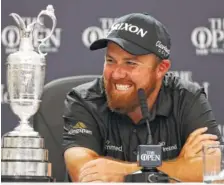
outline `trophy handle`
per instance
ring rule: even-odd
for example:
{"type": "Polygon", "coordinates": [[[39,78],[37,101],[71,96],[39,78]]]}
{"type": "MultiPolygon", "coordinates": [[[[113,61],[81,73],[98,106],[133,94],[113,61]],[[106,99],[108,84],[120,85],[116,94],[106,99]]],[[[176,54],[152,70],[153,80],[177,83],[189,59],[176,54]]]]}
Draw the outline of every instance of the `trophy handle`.
{"type": "Polygon", "coordinates": [[[11,13],[10,16],[12,16],[15,21],[21,30],[24,31],[26,30],[26,26],[23,20],[22,19],[19,15],[15,13],[11,13]]]}
{"type": "Polygon", "coordinates": [[[39,39],[37,40],[41,42],[39,46],[38,45],[38,50],[39,54],[43,55],[44,56],[48,54],[46,53],[42,53],[40,49],[43,46],[45,46],[45,43],[44,42],[50,38],[53,33],[53,30],[54,32],[56,26],[57,20],[54,13],[54,9],[52,5],[48,5],[46,9],[47,10],[42,10],[39,14],[37,18],[37,23],[41,25],[42,25],[44,24],[40,21],[40,17],[43,15],[46,15],[50,17],[52,19],[53,23],[51,31],[49,35],[42,39],[39,39]]]}

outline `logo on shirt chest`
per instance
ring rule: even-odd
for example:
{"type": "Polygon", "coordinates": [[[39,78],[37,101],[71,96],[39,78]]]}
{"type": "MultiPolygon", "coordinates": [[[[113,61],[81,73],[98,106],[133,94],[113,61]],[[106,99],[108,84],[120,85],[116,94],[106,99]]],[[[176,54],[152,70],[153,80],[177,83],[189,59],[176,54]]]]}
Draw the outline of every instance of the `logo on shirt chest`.
{"type": "Polygon", "coordinates": [[[162,146],[162,148],[163,152],[167,152],[177,150],[177,144],[175,144],[170,146],[166,146],[166,142],[162,141],[158,143],[158,144],[162,146]]]}
{"type": "Polygon", "coordinates": [[[116,146],[112,144],[111,143],[109,140],[106,140],[105,145],[105,150],[110,151],[114,151],[123,152],[123,150],[122,146],[116,146]]]}

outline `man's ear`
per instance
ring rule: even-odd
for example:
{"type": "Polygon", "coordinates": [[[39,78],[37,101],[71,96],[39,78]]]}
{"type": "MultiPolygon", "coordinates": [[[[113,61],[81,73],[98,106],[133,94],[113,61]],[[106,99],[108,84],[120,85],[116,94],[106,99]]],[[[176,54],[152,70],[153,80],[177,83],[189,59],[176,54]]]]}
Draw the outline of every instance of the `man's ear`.
{"type": "Polygon", "coordinates": [[[164,77],[167,72],[170,68],[171,67],[171,63],[170,60],[169,60],[165,59],[167,60],[162,60],[158,66],[157,69],[157,78],[161,79],[162,78],[164,77]]]}

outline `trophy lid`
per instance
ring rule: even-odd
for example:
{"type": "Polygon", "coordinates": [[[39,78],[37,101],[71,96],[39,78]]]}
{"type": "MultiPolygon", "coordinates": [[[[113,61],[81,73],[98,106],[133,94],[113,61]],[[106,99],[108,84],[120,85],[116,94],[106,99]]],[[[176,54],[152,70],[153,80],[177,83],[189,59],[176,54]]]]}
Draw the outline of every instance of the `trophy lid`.
{"type": "Polygon", "coordinates": [[[37,19],[30,24],[26,26],[24,21],[19,15],[15,13],[11,13],[10,16],[12,16],[19,28],[20,32],[20,43],[19,50],[16,52],[9,55],[7,60],[7,64],[17,63],[30,63],[32,60],[32,64],[36,64],[41,65],[39,64],[45,65],[45,59],[46,53],[42,53],[40,48],[45,45],[45,41],[49,39],[53,32],[56,26],[56,18],[54,13],[54,9],[52,5],[48,5],[46,9],[47,10],[42,10],[37,17],[37,19]],[[42,39],[37,39],[40,43],[38,47],[38,52],[34,51],[33,42],[33,31],[35,27],[36,24],[43,25],[43,24],[40,19],[41,15],[46,15],[50,17],[53,21],[53,25],[51,31],[48,36],[42,39]]]}

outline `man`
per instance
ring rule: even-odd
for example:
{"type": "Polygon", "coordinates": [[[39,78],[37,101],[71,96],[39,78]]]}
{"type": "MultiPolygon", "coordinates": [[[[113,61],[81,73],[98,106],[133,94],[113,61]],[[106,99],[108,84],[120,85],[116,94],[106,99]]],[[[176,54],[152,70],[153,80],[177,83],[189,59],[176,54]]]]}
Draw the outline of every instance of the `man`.
{"type": "Polygon", "coordinates": [[[109,32],[107,38],[96,41],[90,46],[91,50],[106,48],[103,77],[73,89],[67,96],[65,103],[66,110],[64,116],[65,124],[64,143],[65,151],[64,155],[66,166],[72,181],[87,182],[122,182],[125,175],[130,174],[140,169],[136,162],[137,145],[146,144],[147,132],[147,128],[140,109],[137,92],[141,87],[145,91],[150,114],[150,126],[154,144],[159,144],[163,145],[163,163],[158,169],[166,173],[171,177],[175,177],[183,181],[202,181],[202,148],[203,144],[219,144],[220,134],[210,106],[203,89],[191,82],[184,81],[167,72],[170,67],[170,37],[165,27],[157,20],[149,15],[140,13],[132,13],[124,16],[116,20],[109,32]]]}

